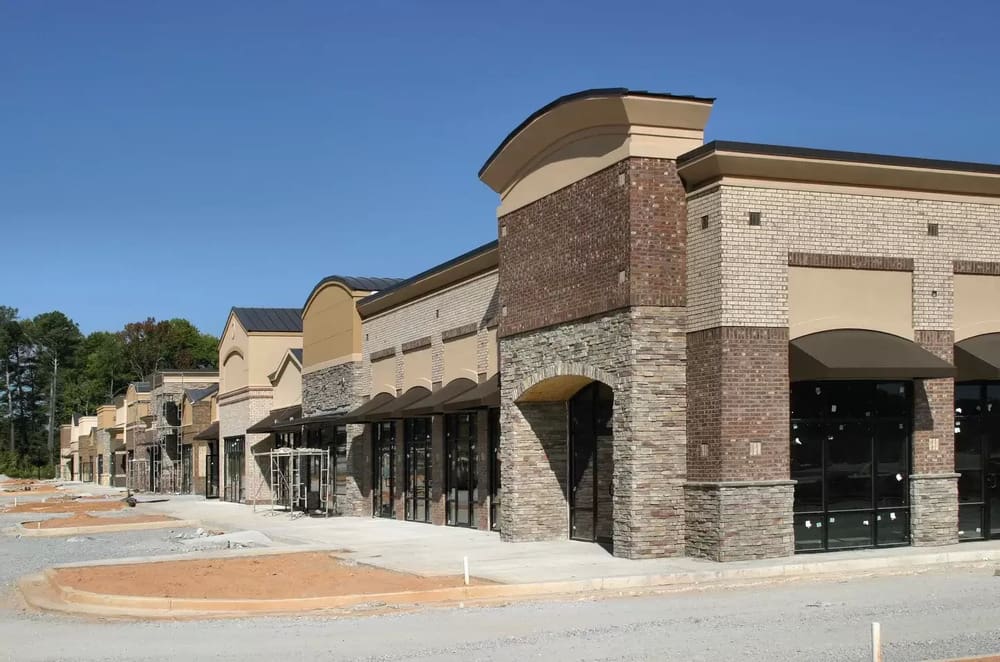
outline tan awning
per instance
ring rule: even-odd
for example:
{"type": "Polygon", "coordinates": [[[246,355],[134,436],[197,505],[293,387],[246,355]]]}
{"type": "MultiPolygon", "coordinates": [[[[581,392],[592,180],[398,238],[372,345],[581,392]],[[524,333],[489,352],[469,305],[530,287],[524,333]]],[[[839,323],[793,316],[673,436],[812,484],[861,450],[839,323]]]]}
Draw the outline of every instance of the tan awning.
{"type": "Polygon", "coordinates": [[[962,381],[981,380],[1000,380],[1000,333],[991,333],[977,336],[963,340],[955,345],[955,364],[957,371],[957,379],[962,381]]]}
{"type": "Polygon", "coordinates": [[[894,335],[869,330],[841,329],[816,333],[794,339],[790,343],[789,361],[791,381],[846,379],[893,379],[942,378],[955,376],[955,367],[911,341],[894,335]]]}
{"type": "Polygon", "coordinates": [[[428,416],[435,413],[442,413],[444,404],[451,400],[463,395],[477,386],[476,382],[466,378],[459,378],[451,381],[446,385],[409,407],[404,408],[400,413],[401,417],[405,418],[409,417],[428,416]]]}
{"type": "Polygon", "coordinates": [[[369,421],[371,413],[392,402],[396,399],[395,396],[385,393],[379,393],[368,401],[350,412],[343,417],[343,422],[348,423],[360,423],[369,421]]]}
{"type": "Polygon", "coordinates": [[[444,411],[454,411],[470,409],[500,407],[499,374],[494,374],[490,379],[479,384],[474,388],[443,404],[444,411]]]}
{"type": "Polygon", "coordinates": [[[261,420],[246,429],[247,433],[270,433],[276,431],[276,426],[293,422],[302,418],[302,409],[301,405],[296,405],[292,406],[271,410],[268,415],[261,420]]]}

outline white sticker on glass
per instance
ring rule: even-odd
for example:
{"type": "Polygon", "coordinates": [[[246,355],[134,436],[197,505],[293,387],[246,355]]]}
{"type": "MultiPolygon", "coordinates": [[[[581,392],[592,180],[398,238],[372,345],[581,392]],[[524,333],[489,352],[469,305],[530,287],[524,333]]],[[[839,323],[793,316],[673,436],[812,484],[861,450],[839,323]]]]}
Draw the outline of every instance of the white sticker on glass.
{"type": "Polygon", "coordinates": [[[962,408],[958,407],[955,409],[955,413],[960,414],[962,413],[962,408]]]}
{"type": "Polygon", "coordinates": [[[893,512],[891,512],[889,516],[890,516],[890,520],[895,520],[896,518],[896,514],[893,512]]]}
{"type": "Polygon", "coordinates": [[[895,476],[896,479],[898,483],[899,482],[903,480],[903,477],[901,473],[897,473],[895,476]]]}
{"type": "Polygon", "coordinates": [[[862,522],[864,526],[869,526],[869,520],[863,520],[863,522],[862,522]]]}
{"type": "Polygon", "coordinates": [[[810,520],[806,520],[804,524],[805,527],[807,528],[811,528],[812,526],[812,524],[810,520]]]}
{"type": "Polygon", "coordinates": [[[836,404],[832,404],[830,408],[831,413],[836,413],[837,411],[837,406],[836,404]]]}
{"type": "Polygon", "coordinates": [[[834,517],[830,517],[828,521],[832,524],[833,523],[836,521],[834,517]]]}

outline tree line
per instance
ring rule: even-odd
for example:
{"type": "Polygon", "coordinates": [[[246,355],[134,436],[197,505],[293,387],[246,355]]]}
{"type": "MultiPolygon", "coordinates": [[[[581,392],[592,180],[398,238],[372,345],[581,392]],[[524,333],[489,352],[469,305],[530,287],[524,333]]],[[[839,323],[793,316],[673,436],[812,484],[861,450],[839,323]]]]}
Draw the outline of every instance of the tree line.
{"type": "Polygon", "coordinates": [[[127,324],[119,332],[97,331],[84,336],[74,321],[60,311],[42,313],[31,318],[20,319],[16,308],[0,305],[0,422],[0,473],[22,473],[26,466],[40,467],[58,462],[58,426],[75,414],[84,415],[96,413],[97,407],[124,393],[129,383],[140,380],[158,370],[212,368],[217,366],[217,337],[203,333],[186,319],[156,320],[152,318],[127,324]],[[48,449],[48,430],[50,415],[54,421],[54,449],[48,449]]]}

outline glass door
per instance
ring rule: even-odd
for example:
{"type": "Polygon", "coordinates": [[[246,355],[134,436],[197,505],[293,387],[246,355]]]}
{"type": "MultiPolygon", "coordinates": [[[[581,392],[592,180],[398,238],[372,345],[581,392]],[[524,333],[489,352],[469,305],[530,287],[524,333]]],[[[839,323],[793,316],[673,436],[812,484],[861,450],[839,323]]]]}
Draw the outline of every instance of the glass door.
{"type": "Polygon", "coordinates": [[[446,434],[446,524],[453,526],[476,527],[475,507],[478,497],[475,458],[476,458],[477,416],[474,412],[447,415],[445,420],[446,434]]]}
{"type": "Polygon", "coordinates": [[[245,468],[245,442],[243,436],[225,438],[226,451],[225,468],[226,478],[224,488],[224,501],[241,502],[245,499],[243,480],[245,468]]]}
{"type": "Polygon", "coordinates": [[[903,545],[909,544],[909,511],[908,496],[912,403],[909,382],[798,382],[793,384],[790,441],[791,478],[796,481],[794,496],[795,551],[802,552],[903,545]]]}
{"type": "Polygon", "coordinates": [[[431,417],[405,419],[405,519],[410,521],[431,522],[430,502],[431,492],[431,417]]]}
{"type": "Polygon", "coordinates": [[[395,432],[395,424],[391,422],[371,423],[373,440],[374,473],[373,490],[373,513],[374,517],[394,518],[395,458],[396,453],[395,432]]]}
{"type": "Polygon", "coordinates": [[[188,494],[192,493],[193,477],[192,445],[184,445],[181,448],[182,477],[181,493],[188,494]]]}
{"type": "Polygon", "coordinates": [[[965,541],[1000,537],[1000,382],[956,383],[955,410],[955,470],[960,475],[958,483],[959,509],[959,539],[965,541]]]}
{"type": "Polygon", "coordinates": [[[219,498],[219,469],[218,462],[219,458],[217,441],[209,442],[206,458],[206,463],[205,490],[206,498],[219,498]]]}
{"type": "Polygon", "coordinates": [[[612,472],[613,468],[613,390],[601,382],[594,382],[579,391],[569,402],[570,490],[569,496],[570,516],[570,539],[592,542],[610,543],[612,538],[613,516],[612,472]]]}
{"type": "Polygon", "coordinates": [[[501,498],[501,474],[499,409],[494,408],[489,410],[489,433],[490,481],[490,525],[492,531],[500,531],[499,521],[501,498]]]}

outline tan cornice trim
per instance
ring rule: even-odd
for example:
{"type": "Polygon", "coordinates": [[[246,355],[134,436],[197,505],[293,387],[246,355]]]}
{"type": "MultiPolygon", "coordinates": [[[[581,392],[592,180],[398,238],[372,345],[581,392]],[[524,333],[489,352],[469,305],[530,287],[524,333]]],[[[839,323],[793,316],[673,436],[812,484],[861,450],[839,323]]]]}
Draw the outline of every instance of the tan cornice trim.
{"type": "Polygon", "coordinates": [[[252,385],[243,387],[218,395],[217,406],[222,406],[232,404],[235,399],[239,398],[241,400],[246,398],[240,396],[255,397],[269,397],[273,391],[273,387],[269,385],[265,386],[259,385],[252,385]]]}
{"type": "Polygon", "coordinates": [[[352,362],[359,362],[363,360],[363,355],[360,353],[353,353],[307,366],[302,366],[302,374],[303,376],[328,368],[352,362]]]}

